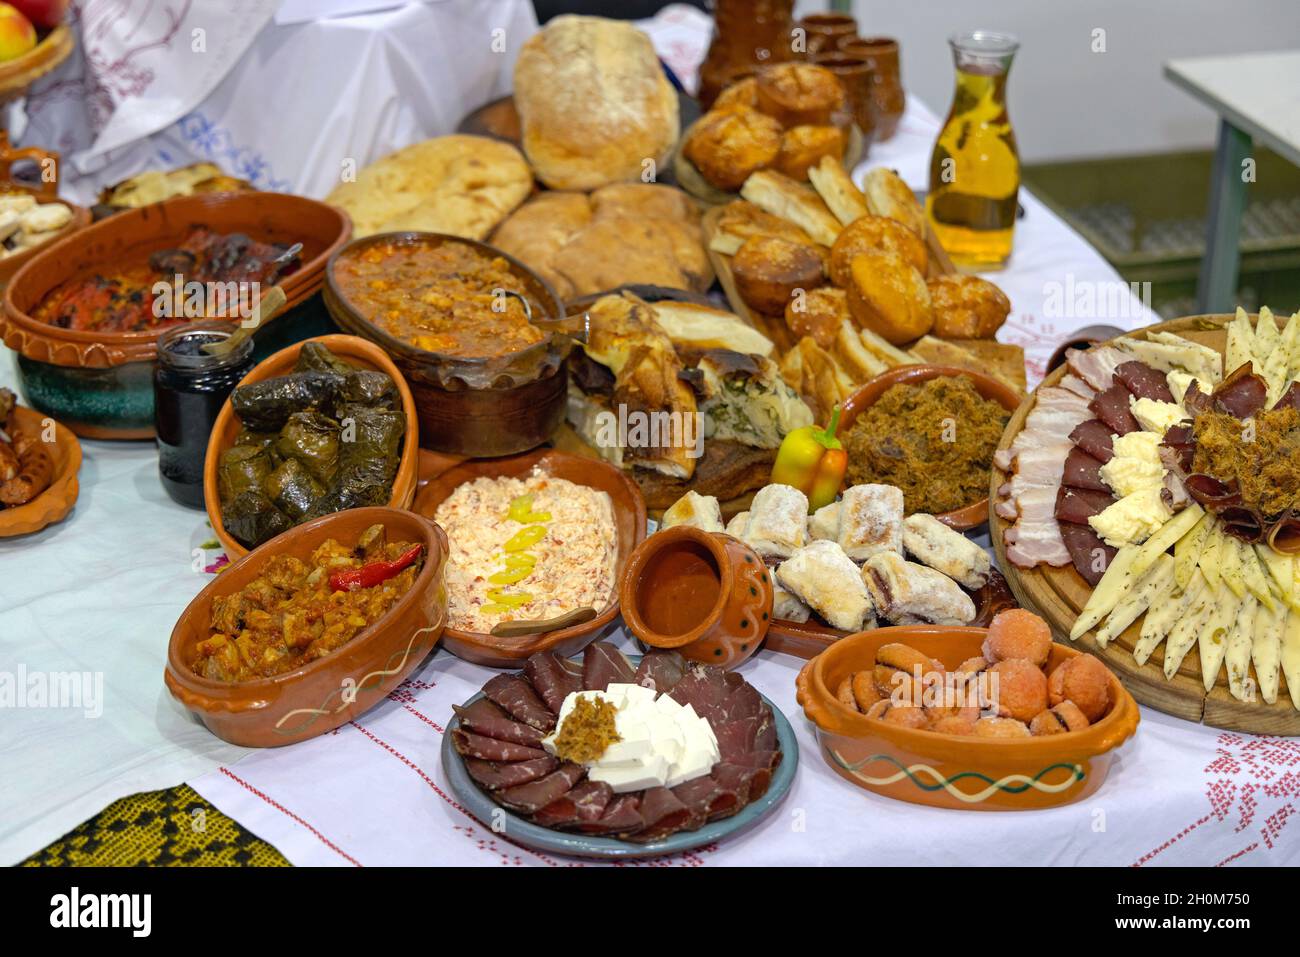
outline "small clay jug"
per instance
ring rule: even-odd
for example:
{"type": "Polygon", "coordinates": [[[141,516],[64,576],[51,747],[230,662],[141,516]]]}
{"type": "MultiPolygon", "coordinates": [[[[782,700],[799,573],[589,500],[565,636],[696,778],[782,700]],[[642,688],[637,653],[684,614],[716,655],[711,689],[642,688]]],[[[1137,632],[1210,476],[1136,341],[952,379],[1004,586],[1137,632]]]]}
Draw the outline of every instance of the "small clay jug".
{"type": "Polygon", "coordinates": [[[841,40],[839,50],[848,55],[867,59],[872,65],[872,95],[876,108],[875,140],[882,143],[893,136],[905,107],[905,97],[901,83],[898,40],[883,37],[861,38],[853,37],[841,40]]]}
{"type": "MultiPolygon", "coordinates": [[[[796,29],[803,29],[804,59],[812,59],[816,54],[835,50],[841,42],[857,35],[857,20],[850,15],[842,13],[819,13],[805,16],[797,22],[796,29]]],[[[796,56],[800,55],[796,47],[796,56]]]]}
{"type": "Polygon", "coordinates": [[[815,64],[829,70],[836,75],[844,89],[849,110],[868,144],[874,139],[877,125],[877,108],[874,98],[874,68],[871,61],[863,57],[847,54],[837,50],[828,50],[813,56],[815,64]]]}
{"type": "Polygon", "coordinates": [[[620,607],[627,629],[646,646],[675,650],[693,661],[733,668],[753,655],[767,634],[773,606],[772,574],[755,551],[733,536],[677,525],[652,535],[633,551],[620,586],[620,607]]]}

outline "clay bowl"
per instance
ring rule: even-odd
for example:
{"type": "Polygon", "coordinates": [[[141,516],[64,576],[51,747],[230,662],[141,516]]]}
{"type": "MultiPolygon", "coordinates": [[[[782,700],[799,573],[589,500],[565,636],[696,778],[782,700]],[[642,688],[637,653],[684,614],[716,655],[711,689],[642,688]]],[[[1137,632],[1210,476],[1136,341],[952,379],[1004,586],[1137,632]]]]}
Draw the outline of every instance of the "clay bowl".
{"type": "Polygon", "coordinates": [[[13,276],[5,290],[0,339],[18,353],[24,392],[34,407],[59,419],[84,438],[143,439],[153,438],[152,368],[159,330],[105,333],[61,329],[38,321],[30,315],[46,295],[62,282],[125,262],[143,262],[153,251],[177,245],[194,226],[205,225],[220,233],[243,232],[259,240],[303,244],[300,269],[280,283],[287,296],[286,312],[301,304],[321,289],[325,261],[351,234],[351,222],[345,213],[325,204],[286,194],[246,191],[185,196],[123,212],[42,247],[13,276]]]}
{"type": "MultiPolygon", "coordinates": [[[[939,660],[949,670],[979,653],[988,630],[974,627],[902,626],[878,629],[843,638],[803,667],[797,679],[797,700],[815,726],[824,759],[845,780],[874,793],[915,804],[965,810],[1028,810],[1074,803],[1094,793],[1103,783],[1119,746],[1135,734],[1140,717],[1136,703],[1114,675],[1110,674],[1111,710],[1085,730],[1061,735],[1015,739],[980,739],[901,727],[867,717],[838,703],[833,690],[849,674],[873,667],[876,652],[884,643],[901,642],[939,660]]],[[[1054,643],[1048,665],[1049,671],[1080,651],[1054,643]]]]}
{"type": "Polygon", "coordinates": [[[439,639],[446,617],[446,598],[443,577],[448,545],[441,529],[417,515],[393,508],[369,507],[335,513],[298,526],[268,542],[226,568],[199,593],[182,614],[171,635],[164,675],[166,688],[219,738],[245,747],[277,747],[319,736],[357,717],[382,700],[417,668],[439,639]],[[283,553],[306,561],[313,550],[330,537],[342,543],[354,541],[364,529],[379,522],[386,526],[390,539],[425,544],[425,562],[412,587],[384,616],[337,650],[290,673],[238,683],[222,683],[197,676],[192,670],[196,644],[208,636],[211,607],[217,597],[235,593],[258,577],[269,558],[283,553]]]}
{"type": "Polygon", "coordinates": [[[47,241],[38,246],[12,253],[0,260],[0,287],[9,282],[20,268],[53,243],[72,235],[90,225],[92,217],[90,209],[60,199],[56,196],[39,196],[35,199],[40,204],[57,202],[68,207],[72,213],[72,220],[60,230],[55,231],[47,241]]]}
{"type": "MultiPolygon", "coordinates": [[[[607,492],[612,500],[618,541],[616,581],[625,577],[631,555],[646,536],[646,507],[638,486],[621,470],[603,462],[551,450],[541,450],[499,459],[464,462],[433,478],[417,494],[412,510],[432,520],[438,506],[462,483],[481,477],[524,477],[536,468],[554,477],[607,492]]],[[[446,628],[443,639],[445,648],[454,654],[475,664],[502,668],[515,667],[536,652],[549,650],[567,658],[605,634],[619,614],[619,594],[616,589],[609,605],[590,621],[549,632],[510,638],[446,628]]]]}
{"type": "MultiPolygon", "coordinates": [[[[357,337],[337,334],[319,337],[289,346],[270,356],[256,366],[241,380],[240,385],[251,384],[289,373],[296,362],[302,347],[306,342],[319,342],[339,357],[358,367],[385,372],[393,379],[397,387],[407,424],[399,467],[394,480],[389,508],[404,508],[410,507],[416,488],[418,460],[418,431],[412,394],[400,372],[382,349],[357,337]]],[[[217,477],[218,464],[222,453],[233,445],[241,426],[228,397],[220,411],[209,438],[204,465],[204,496],[208,520],[231,561],[249,553],[246,549],[226,531],[222,522],[217,477]]]]}
{"type": "Polygon", "coordinates": [[[39,434],[50,424],[54,430],[54,442],[50,450],[54,463],[54,478],[46,490],[24,505],[0,509],[0,537],[8,537],[35,532],[66,517],[73,508],[79,493],[78,474],[82,459],[81,447],[75,435],[64,426],[33,410],[16,405],[10,417],[23,432],[39,434]]]}
{"type": "Polygon", "coordinates": [[[772,575],[755,551],[733,536],[707,532],[690,526],[674,526],[651,536],[633,552],[619,586],[620,605],[626,626],[640,641],[654,648],[674,649],[690,660],[732,668],[751,657],[762,643],[770,624],[773,601],[772,575]]]}
{"type": "MultiPolygon", "coordinates": [[[[969,378],[974,384],[977,392],[984,398],[998,402],[1011,415],[1019,406],[1021,399],[1009,386],[989,376],[973,371],[952,367],[922,364],[901,366],[879,375],[857,389],[844,403],[838,433],[841,438],[846,436],[859,414],[880,399],[883,394],[897,384],[914,385],[943,376],[969,378]]],[[[960,509],[935,515],[943,523],[958,531],[965,531],[979,527],[988,521],[989,503],[987,496],[960,509]]]]}
{"type": "Polygon", "coordinates": [[[516,353],[494,358],[464,358],[423,350],[381,328],[343,294],[336,276],[340,266],[372,246],[391,243],[435,247],[452,244],[470,247],[484,255],[503,259],[517,282],[516,290],[529,299],[535,323],[564,319],[563,305],[552,288],[525,264],[490,245],[473,240],[438,233],[404,232],[376,234],[354,240],[333,254],[326,268],[324,302],[339,327],[381,345],[394,359],[409,381],[419,415],[421,445],[435,451],[474,457],[513,455],[542,445],[564,421],[567,401],[567,371],[564,360],[570,346],[567,337],[555,335],[516,353]]]}

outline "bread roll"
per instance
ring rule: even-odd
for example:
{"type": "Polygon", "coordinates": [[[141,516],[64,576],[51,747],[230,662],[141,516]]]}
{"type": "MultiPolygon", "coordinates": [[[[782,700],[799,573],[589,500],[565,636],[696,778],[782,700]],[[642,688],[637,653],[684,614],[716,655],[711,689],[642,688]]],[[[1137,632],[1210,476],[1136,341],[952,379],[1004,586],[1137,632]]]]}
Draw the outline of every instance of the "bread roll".
{"type": "Polygon", "coordinates": [[[694,124],[683,146],[683,155],[696,167],[707,182],[719,189],[730,192],[739,189],[752,172],[772,165],[781,151],[782,135],[780,124],[774,119],[756,111],[740,108],[721,112],[711,111],[694,124]]]}
{"type": "Polygon", "coordinates": [[[834,73],[822,67],[806,63],[788,62],[765,66],[757,72],[756,96],[759,109],[778,120],[785,128],[800,125],[825,125],[830,123],[832,113],[843,106],[845,98],[844,88],[834,73]]]}
{"type": "Polygon", "coordinates": [[[838,162],[844,151],[844,138],[839,128],[832,126],[801,125],[786,130],[781,139],[780,151],[775,162],[775,169],[794,179],[804,181],[809,179],[810,168],[825,158],[838,162]]]}
{"type": "Polygon", "coordinates": [[[850,282],[847,288],[850,313],[857,324],[874,332],[895,345],[911,341],[927,333],[932,325],[932,312],[927,288],[922,275],[900,255],[891,251],[862,252],[852,260],[850,266],[850,282]]]}
{"type": "Polygon", "coordinates": [[[922,240],[908,228],[894,220],[879,216],[867,215],[857,219],[844,228],[831,247],[830,274],[833,282],[846,288],[850,283],[849,268],[852,259],[863,252],[888,251],[898,253],[924,277],[928,260],[928,252],[922,240]]]}
{"type": "Polygon", "coordinates": [[[830,350],[837,340],[842,323],[850,317],[845,290],[830,286],[823,286],[792,297],[785,309],[786,324],[796,340],[809,336],[822,348],[830,350]]]}
{"type": "Polygon", "coordinates": [[[824,279],[822,258],[812,246],[772,237],[754,237],[745,242],[732,259],[731,266],[738,293],[749,306],[766,315],[783,315],[793,292],[798,289],[809,290],[821,285],[824,279]]]}
{"type": "Polygon", "coordinates": [[[1011,307],[1008,297],[994,284],[977,276],[961,275],[943,275],[927,282],[934,314],[934,334],[944,339],[991,339],[1007,318],[1011,307]]]}
{"type": "Polygon", "coordinates": [[[591,190],[610,183],[641,180],[647,159],[662,167],[669,157],[679,133],[678,98],[661,67],[648,36],[626,22],[594,17],[566,15],[557,17],[524,43],[514,69],[514,101],[520,118],[523,149],[539,178],[552,189],[591,190]]]}
{"type": "Polygon", "coordinates": [[[710,111],[724,111],[736,109],[757,109],[757,79],[751,76],[740,80],[724,89],[711,106],[710,111]]]}

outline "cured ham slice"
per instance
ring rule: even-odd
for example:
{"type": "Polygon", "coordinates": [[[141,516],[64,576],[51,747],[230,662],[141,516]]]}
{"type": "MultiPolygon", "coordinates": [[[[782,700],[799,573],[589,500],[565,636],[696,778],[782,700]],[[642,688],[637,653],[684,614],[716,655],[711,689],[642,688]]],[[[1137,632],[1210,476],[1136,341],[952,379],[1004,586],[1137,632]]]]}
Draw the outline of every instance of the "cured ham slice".
{"type": "Polygon", "coordinates": [[[487,698],[481,698],[466,706],[453,706],[454,712],[460,717],[462,727],[482,735],[505,741],[541,748],[543,733],[534,727],[514,721],[499,707],[487,698]]]}
{"type": "Polygon", "coordinates": [[[1098,584],[1116,553],[1116,549],[1104,543],[1089,525],[1061,521],[1060,526],[1063,539],[1068,550],[1075,570],[1093,587],[1098,584]]]}
{"type": "Polygon", "coordinates": [[[1254,373],[1251,363],[1245,363],[1233,372],[1214,389],[1213,396],[1215,405],[1223,411],[1240,419],[1247,419],[1266,407],[1268,388],[1265,378],[1254,373]]]}
{"type": "Polygon", "coordinates": [[[454,746],[461,755],[497,762],[509,762],[543,758],[548,756],[544,749],[530,747],[456,729],[452,732],[454,746]]]}
{"type": "Polygon", "coordinates": [[[521,785],[496,792],[497,799],[505,806],[528,814],[533,814],[565,795],[579,783],[585,774],[585,769],[578,764],[566,763],[553,772],[537,780],[521,785]]]}
{"type": "Polygon", "coordinates": [[[524,667],[524,674],[549,710],[558,715],[562,703],[569,693],[583,690],[581,669],[551,651],[545,651],[530,656],[524,667]]]}
{"type": "Polygon", "coordinates": [[[1273,406],[1274,409],[1289,407],[1300,410],[1300,381],[1291,383],[1273,406]]]}
{"type": "Polygon", "coordinates": [[[1138,430],[1139,426],[1130,409],[1131,392],[1120,382],[1116,382],[1110,388],[1098,393],[1089,405],[1097,418],[1107,425],[1114,434],[1122,435],[1138,430]]]}
{"type": "Polygon", "coordinates": [[[1121,364],[1130,360],[1131,356],[1113,347],[1103,346],[1087,350],[1067,349],[1067,365],[1093,388],[1099,392],[1111,388],[1116,368],[1121,364]]]}
{"type": "Polygon", "coordinates": [[[1111,429],[1104,423],[1097,419],[1090,419],[1077,425],[1069,435],[1070,441],[1096,459],[1105,464],[1113,458],[1113,435],[1111,429]]]}
{"type": "Polygon", "coordinates": [[[483,694],[517,720],[544,732],[550,732],[555,727],[556,715],[546,706],[530,684],[522,676],[515,674],[497,674],[483,686],[483,694]]]}
{"type": "Polygon", "coordinates": [[[1174,397],[1168,386],[1165,374],[1137,360],[1130,360],[1117,366],[1114,374],[1134,397],[1174,403],[1174,397]]]}
{"type": "Polygon", "coordinates": [[[584,652],[583,663],[583,689],[588,690],[604,690],[612,683],[632,683],[635,675],[635,670],[625,656],[609,642],[597,642],[587,647],[584,652]]]}
{"type": "Polygon", "coordinates": [[[644,656],[638,666],[633,679],[636,684],[652,688],[659,693],[669,692],[685,676],[687,669],[687,660],[677,652],[668,651],[644,656]]]}
{"type": "Polygon", "coordinates": [[[479,786],[492,791],[518,786],[540,778],[552,772],[558,765],[558,760],[548,755],[542,758],[506,763],[491,762],[476,758],[469,757],[465,758],[465,765],[471,777],[479,786]]]}
{"type": "Polygon", "coordinates": [[[1065,458],[1064,468],[1061,478],[1061,483],[1066,486],[1109,493],[1110,489],[1101,477],[1100,472],[1103,463],[1079,447],[1073,447],[1065,458]]]}
{"type": "Polygon", "coordinates": [[[715,736],[719,733],[718,724],[726,718],[723,709],[723,702],[729,691],[723,679],[721,669],[711,668],[699,665],[692,665],[685,676],[672,689],[670,696],[680,704],[691,705],[696,713],[710,722],[714,726],[715,736]]]}
{"type": "Polygon", "coordinates": [[[1101,492],[1085,489],[1062,487],[1057,499],[1054,514],[1058,521],[1087,525],[1087,519],[1100,513],[1115,502],[1110,491],[1101,492]]]}
{"type": "Polygon", "coordinates": [[[742,683],[739,687],[733,688],[722,703],[722,721],[734,721],[762,717],[765,707],[757,690],[747,683],[742,683]]]}
{"type": "Polygon", "coordinates": [[[1029,568],[1043,563],[1062,567],[1070,562],[1070,556],[1065,546],[1054,514],[1057,494],[1055,489],[1034,489],[1017,498],[1019,516],[1015,524],[1004,532],[1007,558],[1019,567],[1029,568]]]}

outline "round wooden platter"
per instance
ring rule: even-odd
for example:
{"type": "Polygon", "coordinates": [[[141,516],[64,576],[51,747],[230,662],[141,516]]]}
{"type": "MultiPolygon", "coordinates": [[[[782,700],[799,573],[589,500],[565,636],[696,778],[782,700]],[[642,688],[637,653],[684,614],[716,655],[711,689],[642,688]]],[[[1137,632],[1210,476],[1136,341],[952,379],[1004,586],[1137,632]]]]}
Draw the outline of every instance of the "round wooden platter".
{"type": "MultiPolygon", "coordinates": [[[[1140,703],[1178,717],[1229,730],[1272,735],[1300,735],[1300,713],[1292,705],[1284,675],[1280,681],[1276,703],[1239,701],[1230,694],[1224,667],[1210,693],[1205,692],[1197,649],[1192,648],[1171,680],[1166,680],[1163,672],[1164,646],[1163,642],[1143,667],[1137,664],[1131,653],[1141,629],[1144,615],[1103,649],[1091,630],[1072,643],[1067,636],[1093,590],[1071,565],[1058,568],[1043,565],[1030,569],[1020,569],[1007,560],[1003,533],[1011,524],[995,513],[999,487],[1009,479],[1008,474],[994,467],[991,478],[989,531],[998,563],[1019,603],[1037,612],[1049,622],[1057,640],[1089,652],[1106,662],[1140,703]]],[[[1172,332],[1223,352],[1226,340],[1225,325],[1232,315],[1202,315],[1176,319],[1129,333],[1132,338],[1145,338],[1148,332],[1172,332]]],[[[1007,448],[1020,432],[1037,396],[1031,393],[1010,419],[998,448],[1007,448]]],[[[1040,387],[1057,385],[1069,369],[1064,364],[1045,377],[1040,387]]]]}

